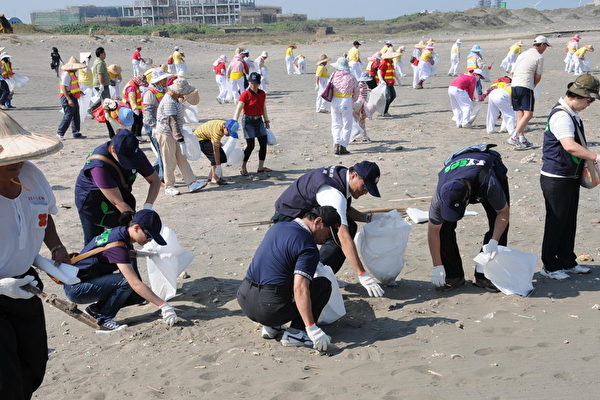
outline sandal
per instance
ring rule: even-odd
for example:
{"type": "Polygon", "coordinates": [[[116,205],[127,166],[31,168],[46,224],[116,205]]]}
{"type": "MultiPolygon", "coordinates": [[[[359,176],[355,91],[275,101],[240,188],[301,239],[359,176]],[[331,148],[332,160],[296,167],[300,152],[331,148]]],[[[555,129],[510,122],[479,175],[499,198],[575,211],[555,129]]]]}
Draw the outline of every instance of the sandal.
{"type": "Polygon", "coordinates": [[[272,172],[272,169],[265,167],[257,169],[257,173],[270,172],[272,172]]]}
{"type": "Polygon", "coordinates": [[[220,186],[227,185],[229,184],[225,179],[221,178],[220,178],[214,183],[220,186]]]}
{"type": "Polygon", "coordinates": [[[243,176],[249,176],[249,174],[247,170],[240,170],[240,175],[243,176]]]}

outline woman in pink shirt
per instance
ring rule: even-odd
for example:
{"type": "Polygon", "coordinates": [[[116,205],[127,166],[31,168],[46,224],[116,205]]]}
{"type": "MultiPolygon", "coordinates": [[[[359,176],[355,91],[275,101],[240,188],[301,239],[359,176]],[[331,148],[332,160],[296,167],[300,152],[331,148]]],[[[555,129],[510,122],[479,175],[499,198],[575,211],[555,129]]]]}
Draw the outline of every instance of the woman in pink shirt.
{"type": "Polygon", "coordinates": [[[472,102],[477,82],[483,75],[482,69],[474,69],[472,73],[464,73],[455,78],[450,84],[448,92],[453,113],[453,118],[458,128],[470,128],[472,124],[471,115],[472,102]]]}
{"type": "Polygon", "coordinates": [[[231,83],[231,89],[233,94],[234,102],[237,102],[241,93],[245,90],[244,85],[244,74],[249,74],[249,68],[247,64],[243,61],[243,56],[240,54],[236,54],[232,59],[229,66],[227,70],[227,75],[231,83]]]}
{"type": "Polygon", "coordinates": [[[333,97],[331,103],[331,110],[332,132],[334,147],[334,154],[344,155],[349,153],[346,148],[349,144],[353,122],[353,103],[357,100],[359,95],[358,82],[350,72],[349,63],[346,58],[341,57],[332,65],[336,70],[330,78],[333,86],[333,97]]]}

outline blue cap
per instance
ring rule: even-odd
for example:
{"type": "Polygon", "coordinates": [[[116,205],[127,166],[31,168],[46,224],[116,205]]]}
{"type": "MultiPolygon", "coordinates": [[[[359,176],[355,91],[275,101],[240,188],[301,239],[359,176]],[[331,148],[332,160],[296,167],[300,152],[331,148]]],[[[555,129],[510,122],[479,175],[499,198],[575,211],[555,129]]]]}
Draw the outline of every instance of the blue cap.
{"type": "Polygon", "coordinates": [[[248,78],[248,80],[249,82],[256,83],[260,84],[261,82],[261,74],[260,74],[256,72],[251,72],[248,78]]]}
{"type": "Polygon", "coordinates": [[[468,203],[468,186],[463,180],[452,180],[442,185],[439,192],[441,203],[440,209],[443,220],[450,222],[455,222],[461,219],[464,215],[466,207],[468,203]]]}
{"type": "Polygon", "coordinates": [[[227,128],[229,135],[230,136],[237,139],[238,137],[238,133],[239,125],[238,121],[231,119],[226,121],[225,122],[225,127],[227,128]]]}
{"type": "Polygon", "coordinates": [[[167,244],[163,237],[161,236],[160,232],[162,228],[162,224],[161,220],[159,216],[155,211],[146,209],[142,209],[135,214],[132,219],[132,222],[139,225],[149,237],[155,241],[158,245],[164,246],[167,244]]]}
{"type": "Polygon", "coordinates": [[[363,179],[368,192],[373,196],[377,197],[381,197],[380,193],[377,187],[380,175],[380,170],[377,164],[369,161],[363,161],[358,163],[353,166],[353,170],[363,179]]]}
{"type": "Polygon", "coordinates": [[[124,125],[129,127],[133,125],[134,120],[133,111],[129,108],[124,106],[119,108],[118,114],[118,118],[120,122],[124,125]]]}
{"type": "Polygon", "coordinates": [[[133,132],[127,129],[119,129],[111,141],[111,143],[117,155],[119,164],[125,169],[137,169],[140,164],[140,160],[143,160],[144,154],[139,148],[139,142],[133,132]]]}

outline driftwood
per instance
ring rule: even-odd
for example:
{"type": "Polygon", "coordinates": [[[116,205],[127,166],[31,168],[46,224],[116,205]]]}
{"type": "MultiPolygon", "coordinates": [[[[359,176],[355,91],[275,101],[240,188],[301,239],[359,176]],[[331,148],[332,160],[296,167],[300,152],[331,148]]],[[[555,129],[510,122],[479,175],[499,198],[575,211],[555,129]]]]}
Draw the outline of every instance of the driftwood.
{"type": "Polygon", "coordinates": [[[55,295],[51,294],[50,295],[31,285],[27,285],[22,288],[32,293],[33,293],[45,302],[64,312],[71,317],[95,329],[99,329],[96,319],[86,314],[79,310],[75,303],[70,302],[59,298],[55,295]]]}

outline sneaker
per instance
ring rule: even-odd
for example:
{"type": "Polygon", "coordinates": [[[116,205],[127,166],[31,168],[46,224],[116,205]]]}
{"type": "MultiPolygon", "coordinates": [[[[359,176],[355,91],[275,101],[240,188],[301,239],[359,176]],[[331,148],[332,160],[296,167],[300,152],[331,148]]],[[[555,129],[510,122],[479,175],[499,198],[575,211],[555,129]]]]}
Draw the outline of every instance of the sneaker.
{"type": "Polygon", "coordinates": [[[520,136],[519,139],[520,144],[525,147],[528,148],[534,147],[534,144],[531,142],[525,137],[524,136],[520,136]]]}
{"type": "Polygon", "coordinates": [[[97,320],[98,319],[101,317],[99,310],[97,310],[97,305],[95,302],[84,309],[84,313],[92,317],[97,320]]]}
{"type": "Polygon", "coordinates": [[[312,347],[313,343],[308,336],[305,331],[301,331],[293,328],[288,328],[283,334],[281,340],[281,344],[286,347],[302,347],[300,346],[312,347]]]}
{"type": "Polygon", "coordinates": [[[520,142],[517,136],[512,136],[507,139],[507,143],[514,146],[519,146],[520,144],[520,142]]]}
{"type": "Polygon", "coordinates": [[[64,135],[56,134],[56,136],[59,140],[63,141],[61,140],[64,140],[64,135]]]}
{"type": "Polygon", "coordinates": [[[100,330],[107,331],[117,331],[128,327],[126,324],[119,324],[115,321],[111,319],[106,319],[100,326],[100,330]]]}
{"type": "Polygon", "coordinates": [[[198,191],[206,186],[209,183],[206,181],[196,181],[194,182],[188,186],[189,192],[192,193],[198,191]]]}
{"type": "Polygon", "coordinates": [[[86,136],[78,132],[77,133],[73,133],[72,137],[75,139],[82,139],[86,138],[86,136]]]}
{"type": "Polygon", "coordinates": [[[461,128],[464,128],[469,129],[473,128],[472,122],[467,122],[469,123],[463,124],[462,123],[461,128]]]}
{"type": "Polygon", "coordinates": [[[544,267],[540,272],[541,275],[551,279],[560,280],[568,279],[569,275],[563,270],[551,271],[547,271],[544,267]]]}
{"type": "Polygon", "coordinates": [[[263,326],[261,332],[261,337],[264,339],[274,339],[279,335],[286,331],[286,327],[282,325],[278,326],[263,326]]]}
{"type": "Polygon", "coordinates": [[[180,191],[174,187],[169,187],[165,188],[165,194],[171,196],[175,196],[180,194],[180,191]]]}
{"type": "Polygon", "coordinates": [[[486,278],[481,276],[475,275],[475,280],[474,285],[478,287],[482,288],[489,292],[496,293],[500,292],[500,291],[490,280],[486,278]]]}
{"type": "Polygon", "coordinates": [[[575,267],[568,269],[563,270],[568,273],[583,274],[587,274],[591,272],[591,268],[577,264],[575,267]]]}

